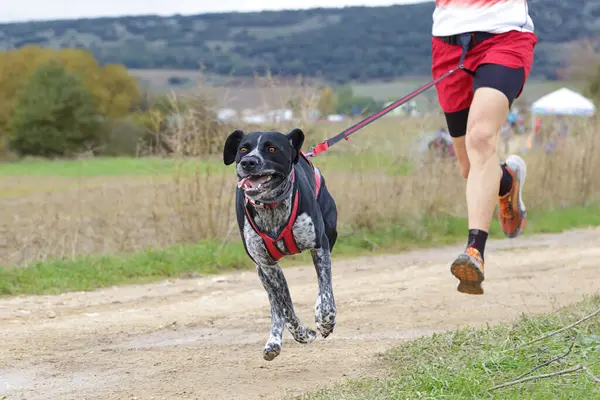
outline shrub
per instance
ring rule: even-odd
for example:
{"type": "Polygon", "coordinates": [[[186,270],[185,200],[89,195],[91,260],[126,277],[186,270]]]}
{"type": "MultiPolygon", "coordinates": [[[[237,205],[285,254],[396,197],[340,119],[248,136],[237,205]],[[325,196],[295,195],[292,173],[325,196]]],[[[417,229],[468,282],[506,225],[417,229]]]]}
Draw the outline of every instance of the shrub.
{"type": "Polygon", "coordinates": [[[20,155],[43,156],[47,157],[72,156],[79,152],[90,149],[99,144],[100,134],[99,130],[102,120],[98,114],[91,94],[74,74],[67,72],[62,65],[51,62],[35,71],[28,82],[19,93],[18,100],[10,125],[14,136],[10,140],[10,147],[20,155]]]}

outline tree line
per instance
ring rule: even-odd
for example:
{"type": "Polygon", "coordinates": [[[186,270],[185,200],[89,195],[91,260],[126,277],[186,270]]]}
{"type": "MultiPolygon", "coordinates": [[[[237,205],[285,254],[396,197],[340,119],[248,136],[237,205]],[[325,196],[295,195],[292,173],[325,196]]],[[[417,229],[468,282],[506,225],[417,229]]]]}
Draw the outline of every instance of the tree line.
{"type": "MultiPolygon", "coordinates": [[[[31,44],[57,48],[64,47],[83,48],[91,51],[99,62],[122,64],[130,68],[161,69],[203,69],[214,74],[248,77],[268,71],[279,76],[323,77],[330,82],[343,83],[352,81],[385,80],[399,77],[429,74],[432,2],[371,8],[356,7],[249,13],[230,13],[167,17],[151,16],[34,22],[0,25],[0,48],[11,49],[31,44]]],[[[554,79],[566,61],[564,55],[567,44],[583,39],[600,36],[600,1],[529,0],[529,7],[540,40],[531,77],[554,79]]]]}

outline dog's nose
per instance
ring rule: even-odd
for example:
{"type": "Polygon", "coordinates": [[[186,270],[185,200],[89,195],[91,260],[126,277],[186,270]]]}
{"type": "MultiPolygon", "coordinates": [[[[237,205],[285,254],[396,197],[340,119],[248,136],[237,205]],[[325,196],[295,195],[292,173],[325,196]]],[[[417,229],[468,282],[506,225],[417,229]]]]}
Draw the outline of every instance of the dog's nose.
{"type": "Polygon", "coordinates": [[[255,168],[258,164],[258,159],[254,157],[247,157],[243,159],[240,162],[241,167],[245,169],[251,169],[255,168]]]}

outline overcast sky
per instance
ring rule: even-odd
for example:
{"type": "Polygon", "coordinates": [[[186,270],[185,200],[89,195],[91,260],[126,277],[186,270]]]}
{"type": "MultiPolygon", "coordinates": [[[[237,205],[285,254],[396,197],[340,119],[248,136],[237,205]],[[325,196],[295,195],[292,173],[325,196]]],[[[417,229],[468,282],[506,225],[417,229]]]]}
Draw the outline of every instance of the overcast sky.
{"type": "Polygon", "coordinates": [[[419,2],[424,0],[399,0],[395,1],[377,0],[237,0],[15,0],[0,0],[8,4],[0,8],[0,22],[10,22],[36,20],[83,18],[91,17],[151,14],[167,15],[178,14],[194,14],[211,12],[238,11],[274,10],[285,8],[290,9],[322,7],[365,6],[375,6],[412,3],[419,2]]]}

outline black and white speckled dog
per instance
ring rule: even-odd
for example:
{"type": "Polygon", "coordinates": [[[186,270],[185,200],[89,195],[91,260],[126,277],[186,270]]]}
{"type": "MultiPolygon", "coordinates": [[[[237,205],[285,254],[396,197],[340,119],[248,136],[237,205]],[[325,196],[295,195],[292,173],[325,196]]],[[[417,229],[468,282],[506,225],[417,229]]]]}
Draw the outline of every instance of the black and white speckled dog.
{"type": "Polygon", "coordinates": [[[335,202],[328,190],[318,168],[314,167],[301,152],[305,134],[298,128],[287,134],[276,132],[254,132],[247,134],[238,130],[229,135],[224,146],[223,158],[226,166],[235,162],[238,179],[238,188],[236,194],[236,211],[239,228],[247,254],[256,264],[259,277],[267,293],[270,302],[272,323],[269,339],[264,349],[263,359],[271,361],[281,353],[283,329],[285,325],[297,342],[305,344],[313,341],[316,337],[316,332],[302,324],[296,315],[286,280],[278,262],[281,257],[310,250],[316,270],[318,283],[318,294],[315,306],[315,320],[317,329],[324,338],[331,334],[335,326],[336,310],[332,287],[330,255],[337,238],[337,210],[335,202]]]}

